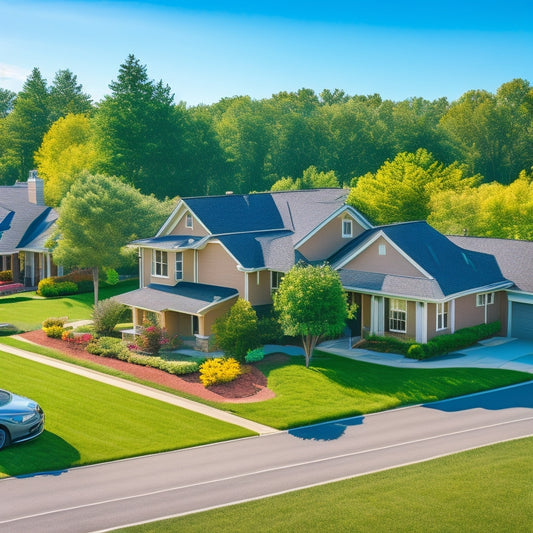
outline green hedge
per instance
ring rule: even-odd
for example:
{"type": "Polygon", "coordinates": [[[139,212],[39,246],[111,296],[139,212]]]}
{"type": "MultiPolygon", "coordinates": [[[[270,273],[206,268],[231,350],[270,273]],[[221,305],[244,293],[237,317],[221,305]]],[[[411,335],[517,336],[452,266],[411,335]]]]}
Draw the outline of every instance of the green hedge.
{"type": "Polygon", "coordinates": [[[5,271],[0,271],[0,281],[13,281],[13,277],[12,272],[11,270],[3,270],[5,271]]]}
{"type": "Polygon", "coordinates": [[[118,359],[127,362],[159,369],[171,374],[180,375],[197,372],[199,368],[200,362],[196,361],[169,361],[157,356],[149,356],[136,353],[131,351],[122,343],[121,339],[110,337],[101,337],[89,344],[86,349],[89,353],[105,357],[118,359]]]}
{"type": "Polygon", "coordinates": [[[380,352],[395,353],[403,355],[406,357],[420,360],[442,355],[468,347],[483,339],[487,338],[496,334],[501,328],[500,322],[496,321],[488,324],[482,324],[475,326],[461,329],[452,334],[446,334],[435,337],[425,344],[417,343],[413,341],[405,341],[392,337],[388,337],[370,336],[362,346],[364,348],[380,352]]]}
{"type": "Polygon", "coordinates": [[[38,287],[37,294],[38,294],[44,297],[54,297],[61,296],[70,295],[78,293],[78,286],[76,283],[69,281],[62,281],[58,282],[55,278],[44,278],[39,282],[38,287]]]}

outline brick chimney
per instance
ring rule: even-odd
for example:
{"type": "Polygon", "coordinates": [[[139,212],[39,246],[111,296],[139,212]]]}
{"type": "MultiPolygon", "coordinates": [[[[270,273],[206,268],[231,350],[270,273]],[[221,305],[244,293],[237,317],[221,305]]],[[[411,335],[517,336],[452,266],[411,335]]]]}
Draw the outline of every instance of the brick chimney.
{"type": "Polygon", "coordinates": [[[38,205],[43,206],[45,205],[44,198],[44,181],[37,176],[37,170],[32,170],[29,172],[28,185],[28,198],[29,202],[38,205]]]}

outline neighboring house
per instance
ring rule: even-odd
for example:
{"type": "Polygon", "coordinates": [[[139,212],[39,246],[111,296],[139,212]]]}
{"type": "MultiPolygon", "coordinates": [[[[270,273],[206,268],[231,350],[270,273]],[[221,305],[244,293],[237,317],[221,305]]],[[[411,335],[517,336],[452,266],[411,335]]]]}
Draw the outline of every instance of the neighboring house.
{"type": "Polygon", "coordinates": [[[493,238],[450,236],[449,239],[456,244],[466,249],[491,254],[495,257],[504,276],[513,281],[513,285],[506,291],[506,302],[504,299],[504,308],[502,314],[502,320],[506,325],[506,331],[509,336],[529,339],[533,340],[533,241],[510,240],[493,238]]]}
{"type": "Polygon", "coordinates": [[[256,307],[269,305],[284,273],[300,260],[314,264],[328,261],[338,272],[351,300],[359,305],[358,317],[348,323],[354,338],[369,333],[399,336],[425,342],[436,335],[453,332],[463,327],[506,318],[507,292],[514,285],[503,273],[492,255],[461,248],[424,222],[414,222],[375,227],[361,214],[345,203],[347,191],[340,189],[316,189],[312,190],[188,198],[182,199],[155,237],[133,242],[139,249],[140,288],[116,298],[132,308],[134,325],[139,326],[151,315],[155,315],[169,332],[189,336],[195,335],[204,349],[215,319],[224,314],[240,296],[256,307]]]}
{"type": "Polygon", "coordinates": [[[0,251],[0,270],[13,270],[13,282],[20,282],[29,287],[37,286],[39,279],[57,274],[57,267],[53,264],[51,253],[44,245],[53,231],[58,215],[54,209],[45,205],[43,180],[37,177],[37,171],[30,171],[28,182],[17,182],[11,186],[0,186],[0,251]]]}

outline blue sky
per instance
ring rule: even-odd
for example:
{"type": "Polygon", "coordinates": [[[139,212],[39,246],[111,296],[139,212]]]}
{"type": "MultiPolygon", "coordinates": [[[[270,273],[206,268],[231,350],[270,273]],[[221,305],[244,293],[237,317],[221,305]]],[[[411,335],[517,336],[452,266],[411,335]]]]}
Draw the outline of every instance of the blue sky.
{"type": "Polygon", "coordinates": [[[444,96],[453,101],[469,89],[483,89],[493,92],[502,84],[514,78],[524,78],[533,83],[533,0],[508,0],[504,2],[458,0],[440,1],[317,1],[297,2],[273,0],[267,2],[232,0],[224,2],[184,0],[134,1],[96,1],[0,0],[0,87],[18,91],[33,67],[37,66],[50,84],[59,69],[70,69],[96,102],[109,92],[108,84],[116,78],[120,65],[131,52],[147,67],[149,78],[163,81],[171,87],[176,100],[192,105],[215,102],[224,97],[247,94],[256,99],[267,98],[280,91],[295,91],[304,87],[316,90],[340,88],[350,95],[379,93],[382,97],[397,100],[418,96],[432,100],[444,96]]]}

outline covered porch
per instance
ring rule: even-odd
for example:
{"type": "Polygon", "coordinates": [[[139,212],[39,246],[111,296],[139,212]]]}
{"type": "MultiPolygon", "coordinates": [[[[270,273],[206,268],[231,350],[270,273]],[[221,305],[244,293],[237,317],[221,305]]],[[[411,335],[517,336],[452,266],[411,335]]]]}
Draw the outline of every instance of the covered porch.
{"type": "Polygon", "coordinates": [[[171,335],[179,335],[185,338],[193,338],[196,349],[203,351],[209,351],[209,341],[215,320],[226,313],[238,298],[238,290],[230,288],[187,282],[180,282],[173,286],[154,284],[115,297],[114,299],[132,308],[133,334],[139,333],[144,322],[156,320],[171,335]]]}

